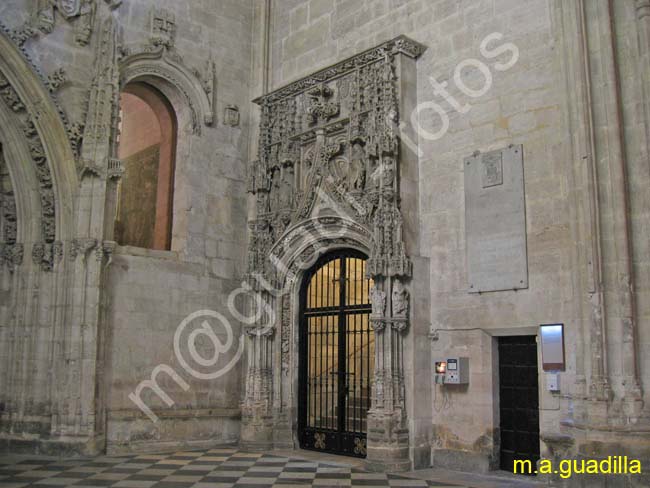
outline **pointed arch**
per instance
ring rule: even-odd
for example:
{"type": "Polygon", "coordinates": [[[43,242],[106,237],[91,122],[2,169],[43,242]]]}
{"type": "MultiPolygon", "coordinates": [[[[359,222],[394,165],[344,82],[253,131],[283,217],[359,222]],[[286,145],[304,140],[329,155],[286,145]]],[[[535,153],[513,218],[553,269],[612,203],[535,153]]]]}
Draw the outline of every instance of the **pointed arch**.
{"type": "Polygon", "coordinates": [[[74,233],[74,197],[77,191],[78,183],[74,153],[69,140],[65,117],[53,98],[40,74],[27,57],[25,53],[14,44],[5,29],[0,29],[0,93],[4,103],[2,109],[2,138],[13,143],[5,145],[5,159],[14,184],[18,221],[26,223],[40,215],[40,229],[33,229],[26,225],[19,225],[17,240],[24,242],[50,242],[72,238],[74,233]],[[23,164],[29,160],[33,164],[23,164]]]}

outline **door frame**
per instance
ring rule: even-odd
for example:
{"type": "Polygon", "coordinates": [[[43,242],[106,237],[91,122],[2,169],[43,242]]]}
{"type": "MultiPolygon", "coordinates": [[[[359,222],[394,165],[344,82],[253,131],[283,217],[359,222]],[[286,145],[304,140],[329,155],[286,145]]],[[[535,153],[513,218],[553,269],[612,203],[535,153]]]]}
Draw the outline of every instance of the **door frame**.
{"type": "MultiPolygon", "coordinates": [[[[304,312],[307,306],[307,292],[312,278],[326,263],[336,259],[355,258],[367,261],[368,257],[367,253],[352,247],[330,249],[321,254],[312,266],[301,274],[297,288],[297,297],[295,314],[296,320],[294,321],[296,325],[294,337],[297,339],[295,348],[297,389],[295,397],[296,407],[295,432],[297,444],[302,449],[302,433],[307,420],[307,407],[306,396],[308,392],[307,369],[304,363],[308,350],[306,327],[304,312]]],[[[316,451],[355,457],[365,457],[365,441],[368,432],[363,433],[364,446],[363,455],[328,450],[316,451]]],[[[337,315],[339,320],[346,315],[340,310],[337,315]]],[[[344,298],[344,291],[343,286],[340,291],[342,301],[344,298]]],[[[372,374],[369,379],[368,389],[372,381],[372,374]]],[[[339,344],[341,340],[342,335],[339,331],[339,344]]],[[[370,359],[374,362],[374,356],[370,359]]],[[[347,413],[347,407],[343,411],[347,413]]],[[[340,429],[340,418],[338,420],[340,429]]]]}
{"type": "MultiPolygon", "coordinates": [[[[542,411],[541,409],[543,392],[542,387],[541,353],[539,345],[539,331],[537,327],[517,327],[510,329],[501,329],[492,334],[493,366],[493,377],[495,381],[493,382],[494,408],[494,417],[498,426],[499,432],[498,442],[494,446],[494,465],[493,469],[501,470],[501,454],[502,450],[501,433],[501,381],[500,368],[501,360],[499,348],[499,342],[502,337],[512,337],[531,336],[535,337],[536,347],[537,375],[538,403],[538,418],[540,458],[542,450],[541,432],[542,411]]],[[[536,469],[535,465],[532,469],[536,469]]]]}

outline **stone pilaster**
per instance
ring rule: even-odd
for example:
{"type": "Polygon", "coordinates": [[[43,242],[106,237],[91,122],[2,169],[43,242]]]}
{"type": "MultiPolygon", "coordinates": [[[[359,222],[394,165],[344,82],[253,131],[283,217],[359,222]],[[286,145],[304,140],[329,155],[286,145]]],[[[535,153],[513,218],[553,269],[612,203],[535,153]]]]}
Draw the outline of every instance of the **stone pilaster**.
{"type": "Polygon", "coordinates": [[[377,471],[404,471],[410,469],[411,465],[409,454],[409,434],[405,404],[405,389],[403,363],[403,334],[408,325],[408,293],[398,278],[388,278],[382,283],[376,284],[373,293],[373,313],[371,317],[371,325],[375,335],[375,369],[372,387],[371,408],[368,414],[367,468],[377,471]],[[389,295],[384,290],[393,290],[389,295]]]}
{"type": "Polygon", "coordinates": [[[245,392],[245,396],[242,406],[242,419],[241,442],[245,448],[257,450],[265,450],[273,447],[273,410],[272,406],[273,378],[272,359],[274,328],[256,326],[246,329],[247,342],[247,366],[245,392]]]}

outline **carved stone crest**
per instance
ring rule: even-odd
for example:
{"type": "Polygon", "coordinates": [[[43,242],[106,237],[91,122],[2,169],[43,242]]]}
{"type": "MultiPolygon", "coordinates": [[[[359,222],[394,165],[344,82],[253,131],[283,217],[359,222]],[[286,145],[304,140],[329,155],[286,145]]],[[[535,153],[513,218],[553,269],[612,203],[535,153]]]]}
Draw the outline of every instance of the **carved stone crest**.
{"type": "Polygon", "coordinates": [[[61,14],[67,19],[73,17],[80,15],[81,0],[56,0],[56,5],[61,14]]]}
{"type": "Polygon", "coordinates": [[[175,22],[175,17],[173,13],[167,10],[160,8],[156,8],[152,10],[151,17],[151,41],[153,45],[157,46],[161,45],[170,48],[174,46],[176,25],[175,22]]]}

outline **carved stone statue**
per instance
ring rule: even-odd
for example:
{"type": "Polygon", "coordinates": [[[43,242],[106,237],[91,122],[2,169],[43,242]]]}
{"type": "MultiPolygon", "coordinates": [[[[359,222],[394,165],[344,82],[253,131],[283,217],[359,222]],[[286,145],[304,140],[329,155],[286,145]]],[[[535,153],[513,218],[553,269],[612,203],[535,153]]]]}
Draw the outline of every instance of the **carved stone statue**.
{"type": "Polygon", "coordinates": [[[273,171],[271,179],[270,204],[271,210],[272,211],[279,209],[280,205],[280,192],[281,180],[280,169],[276,167],[273,171]]]}
{"type": "Polygon", "coordinates": [[[390,157],[384,157],[380,166],[381,173],[380,174],[383,188],[387,188],[392,187],[394,178],[395,166],[395,162],[394,158],[390,157]]]}
{"type": "Polygon", "coordinates": [[[370,292],[371,305],[372,309],[372,317],[384,317],[386,305],[386,296],[385,292],[379,289],[375,283],[372,288],[370,292]]]}
{"type": "Polygon", "coordinates": [[[349,174],[349,190],[363,190],[365,186],[366,172],[366,162],[365,153],[362,145],[357,142],[352,145],[351,154],[349,174]]]}
{"type": "Polygon", "coordinates": [[[294,169],[292,165],[284,166],[283,176],[281,184],[280,189],[279,201],[281,208],[287,208],[291,207],[293,200],[294,176],[294,169]]]}
{"type": "Polygon", "coordinates": [[[395,318],[408,318],[409,302],[409,293],[404,286],[399,280],[395,280],[393,285],[392,298],[392,316],[395,318]]]}

